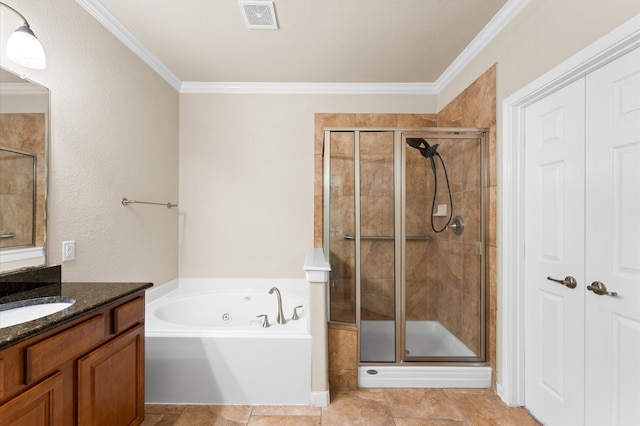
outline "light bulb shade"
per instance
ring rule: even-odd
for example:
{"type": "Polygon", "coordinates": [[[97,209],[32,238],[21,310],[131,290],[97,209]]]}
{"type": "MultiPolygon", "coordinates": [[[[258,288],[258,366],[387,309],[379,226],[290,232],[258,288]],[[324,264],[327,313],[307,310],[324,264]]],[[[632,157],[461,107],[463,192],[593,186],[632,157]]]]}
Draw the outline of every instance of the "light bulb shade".
{"type": "Polygon", "coordinates": [[[22,66],[34,69],[44,69],[46,66],[45,54],[42,46],[26,23],[17,29],[9,38],[6,45],[6,57],[13,62],[22,66]]]}

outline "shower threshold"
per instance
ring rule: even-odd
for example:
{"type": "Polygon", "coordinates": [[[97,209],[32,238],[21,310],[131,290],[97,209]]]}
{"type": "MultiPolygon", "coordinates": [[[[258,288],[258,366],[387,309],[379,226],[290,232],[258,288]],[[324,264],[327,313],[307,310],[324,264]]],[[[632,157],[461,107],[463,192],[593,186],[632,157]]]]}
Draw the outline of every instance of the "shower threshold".
{"type": "Polygon", "coordinates": [[[487,366],[416,366],[404,364],[403,365],[373,366],[358,366],[358,388],[491,388],[491,368],[487,366]]]}

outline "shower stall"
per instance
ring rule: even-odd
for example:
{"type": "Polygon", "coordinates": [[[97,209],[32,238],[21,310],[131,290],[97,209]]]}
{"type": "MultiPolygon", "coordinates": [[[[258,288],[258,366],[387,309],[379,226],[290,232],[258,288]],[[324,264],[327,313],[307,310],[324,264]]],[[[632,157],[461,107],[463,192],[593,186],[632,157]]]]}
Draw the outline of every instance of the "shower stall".
{"type": "Polygon", "coordinates": [[[486,182],[488,149],[486,130],[454,128],[392,129],[327,128],[325,132],[323,160],[324,208],[324,247],[332,268],[328,290],[330,322],[356,325],[359,337],[359,386],[452,386],[456,383],[472,387],[488,387],[490,383],[490,368],[486,366],[486,273],[487,205],[486,182]],[[423,375],[435,374],[439,379],[404,383],[402,377],[410,377],[410,381],[423,375]],[[459,380],[468,373],[481,380],[459,380]],[[448,371],[454,373],[450,381],[441,381],[448,371]]]}

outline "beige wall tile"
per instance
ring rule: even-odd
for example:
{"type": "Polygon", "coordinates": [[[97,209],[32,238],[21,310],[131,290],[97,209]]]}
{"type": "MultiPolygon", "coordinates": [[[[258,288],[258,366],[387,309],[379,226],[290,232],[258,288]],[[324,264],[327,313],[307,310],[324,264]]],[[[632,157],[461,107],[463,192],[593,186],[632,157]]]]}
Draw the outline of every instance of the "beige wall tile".
{"type": "Polygon", "coordinates": [[[358,334],[356,328],[348,329],[329,327],[328,333],[329,357],[329,370],[341,370],[356,369],[358,362],[358,334]]]}
{"type": "MultiPolygon", "coordinates": [[[[433,241],[407,243],[406,255],[417,266],[407,270],[407,319],[438,319],[477,353],[480,347],[479,318],[481,310],[479,296],[480,283],[478,279],[480,267],[475,245],[480,239],[480,152],[476,143],[462,139],[456,143],[443,142],[439,151],[444,158],[463,158],[447,164],[454,200],[455,214],[462,216],[465,222],[465,231],[460,239],[451,232],[439,233],[433,241]]],[[[493,66],[437,114],[344,114],[316,114],[316,153],[321,152],[321,130],[317,126],[337,127],[346,122],[354,127],[434,127],[473,127],[489,129],[489,166],[487,187],[495,187],[496,177],[495,137],[496,109],[496,67],[493,66]]],[[[428,214],[423,207],[430,204],[431,183],[430,168],[424,166],[424,158],[416,151],[408,150],[407,155],[407,234],[432,233],[428,214]]],[[[368,275],[363,265],[363,307],[368,307],[368,315],[384,314],[383,305],[393,303],[393,284],[380,265],[387,261],[392,265],[393,257],[386,259],[369,244],[363,244],[363,258],[371,260],[368,275]]],[[[391,199],[366,197],[375,182],[391,180],[392,176],[381,174],[380,167],[372,167],[369,172],[366,165],[362,168],[371,175],[362,185],[363,231],[379,234],[392,225],[393,212],[391,199]],[[375,212],[372,216],[367,216],[367,211],[375,212]]],[[[496,277],[495,273],[495,188],[488,192],[489,215],[487,235],[489,244],[494,250],[486,256],[488,306],[495,306],[496,277]]],[[[495,319],[495,309],[493,317],[488,311],[488,360],[495,369],[495,319]]],[[[443,176],[439,181],[437,204],[449,203],[443,176]]],[[[336,359],[342,350],[357,351],[357,336],[355,348],[346,349],[345,345],[334,340],[345,349],[336,349],[330,340],[330,352],[334,351],[336,359]]],[[[340,375],[334,374],[334,381],[347,382],[349,369],[341,369],[340,375]]],[[[316,205],[316,223],[321,222],[322,216],[321,206],[316,205]]],[[[365,147],[369,156],[375,157],[374,147],[365,147]]],[[[345,358],[357,361],[356,351],[345,358]]],[[[436,219],[435,226],[442,226],[444,219],[436,219]]],[[[317,179],[316,188],[321,188],[321,178],[317,179]]],[[[316,177],[321,173],[321,168],[316,168],[316,177]]],[[[317,241],[322,236],[315,235],[317,241]]]]}

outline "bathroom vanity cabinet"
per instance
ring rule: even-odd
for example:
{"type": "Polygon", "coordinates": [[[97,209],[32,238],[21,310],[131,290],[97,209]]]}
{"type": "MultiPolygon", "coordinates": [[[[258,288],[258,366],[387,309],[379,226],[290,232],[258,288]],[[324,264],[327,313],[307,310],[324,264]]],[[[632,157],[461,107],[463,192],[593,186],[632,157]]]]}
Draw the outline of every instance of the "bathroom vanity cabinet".
{"type": "Polygon", "coordinates": [[[0,425],[8,425],[139,425],[144,419],[144,291],[138,291],[125,297],[83,314],[52,329],[0,350],[0,425]]]}

